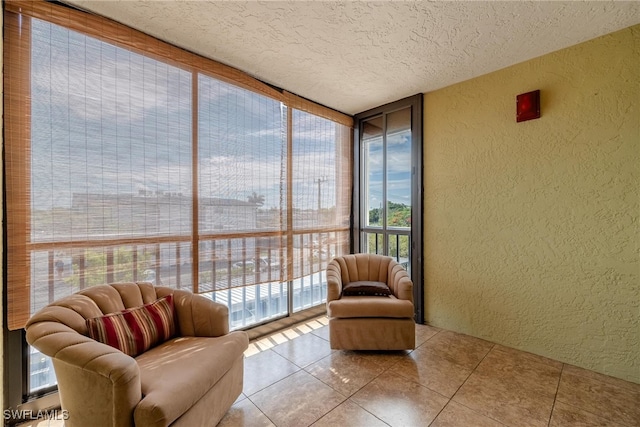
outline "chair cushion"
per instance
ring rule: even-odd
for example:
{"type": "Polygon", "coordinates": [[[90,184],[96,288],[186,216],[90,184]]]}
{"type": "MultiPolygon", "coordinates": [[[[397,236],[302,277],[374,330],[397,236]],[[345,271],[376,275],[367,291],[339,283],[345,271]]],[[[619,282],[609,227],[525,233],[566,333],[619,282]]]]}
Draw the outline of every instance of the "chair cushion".
{"type": "Polygon", "coordinates": [[[414,314],[414,309],[413,305],[410,301],[397,299],[392,295],[387,297],[371,296],[346,296],[336,300],[332,301],[327,304],[327,315],[331,318],[352,318],[367,317],[390,318],[413,318],[414,314]]]}
{"type": "Polygon", "coordinates": [[[355,281],[347,284],[343,287],[342,294],[344,296],[356,296],[360,295],[369,296],[387,296],[391,295],[391,291],[389,287],[386,283],[382,282],[372,281],[355,281]]]}
{"type": "Polygon", "coordinates": [[[242,358],[249,341],[245,332],[232,332],[220,337],[176,337],[138,356],[136,360],[140,369],[141,387],[143,398],[135,409],[135,420],[145,420],[144,425],[169,425],[196,404],[224,375],[233,365],[238,358],[242,358]]]}
{"type": "Polygon", "coordinates": [[[174,316],[173,295],[168,295],[149,304],[94,318],[86,319],[89,334],[91,338],[115,348],[130,356],[134,357],[154,346],[165,341],[174,336],[176,330],[174,316]]]}

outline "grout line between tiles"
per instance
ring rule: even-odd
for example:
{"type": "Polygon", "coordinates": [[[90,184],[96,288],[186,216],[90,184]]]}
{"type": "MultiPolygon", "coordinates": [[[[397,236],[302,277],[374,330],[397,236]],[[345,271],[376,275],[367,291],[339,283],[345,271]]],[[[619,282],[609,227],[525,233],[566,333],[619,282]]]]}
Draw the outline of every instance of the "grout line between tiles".
{"type": "Polygon", "coordinates": [[[450,398],[452,401],[455,396],[477,369],[480,364],[484,361],[491,351],[495,348],[496,344],[492,342],[492,344],[488,351],[487,352],[478,362],[473,368],[468,376],[456,390],[450,398]]]}
{"type": "Polygon", "coordinates": [[[289,374],[284,377],[279,379],[274,382],[269,384],[262,388],[250,394],[245,394],[249,399],[251,396],[255,396],[256,394],[261,392],[270,387],[282,381],[299,372],[303,370],[299,368],[299,370],[289,374]]]}
{"type": "MultiPolygon", "coordinates": [[[[280,354],[274,351],[273,353],[281,357],[298,368],[298,370],[291,373],[257,390],[250,394],[247,394],[243,392],[246,396],[248,398],[260,392],[273,385],[278,383],[287,378],[301,371],[304,371],[304,368],[299,367],[299,366],[280,354]]],[[[272,351],[272,349],[268,349],[264,351],[272,351]]]]}
{"type": "Polygon", "coordinates": [[[349,398],[343,395],[335,390],[331,387],[329,387],[337,393],[346,398],[340,402],[335,406],[329,410],[317,419],[312,422],[312,423],[308,425],[311,426],[316,423],[321,419],[326,416],[337,408],[349,399],[349,398]]]}
{"type": "Polygon", "coordinates": [[[347,400],[351,403],[357,406],[380,421],[386,425],[391,427],[391,425],[387,423],[376,415],[369,411],[365,408],[363,407],[355,401],[350,398],[354,395],[351,396],[349,397],[344,401],[346,402],[347,400]]]}
{"type": "Polygon", "coordinates": [[[491,420],[496,422],[497,423],[506,427],[509,427],[509,425],[492,417],[490,415],[479,412],[475,409],[461,403],[457,401],[454,401],[452,397],[445,407],[449,405],[449,403],[454,403],[463,407],[485,418],[491,419],[491,420]]]}
{"type": "Polygon", "coordinates": [[[275,426],[278,427],[276,423],[254,402],[251,400],[249,396],[247,396],[247,398],[260,412],[261,413],[275,426]]]}
{"type": "Polygon", "coordinates": [[[547,425],[549,427],[550,427],[554,412],[560,385],[565,366],[563,362],[562,366],[556,387],[556,392],[555,390],[554,398],[550,414],[549,415],[549,419],[547,425]]]}
{"type": "Polygon", "coordinates": [[[442,408],[435,416],[431,422],[430,421],[429,426],[433,425],[433,423],[437,420],[440,415],[444,410],[451,402],[453,400],[449,399],[445,405],[442,408]]]}
{"type": "MultiPolygon", "coordinates": [[[[607,426],[628,427],[638,427],[638,424],[631,425],[624,423],[619,420],[615,422],[609,418],[600,413],[595,412],[582,406],[579,406],[575,404],[560,400],[559,402],[566,406],[568,406],[582,412],[587,413],[596,417],[600,419],[608,422],[607,426]]],[[[554,402],[554,408],[555,406],[555,400],[554,402]]]]}
{"type": "MultiPolygon", "coordinates": [[[[486,414],[484,414],[457,401],[454,401],[454,398],[459,391],[473,374],[481,363],[482,363],[489,354],[495,347],[497,345],[494,343],[490,343],[492,344],[487,352],[473,368],[468,376],[453,394],[449,400],[445,408],[452,402],[462,406],[479,415],[490,419],[502,425],[507,425],[502,422],[486,414]]],[[[441,412],[445,409],[443,408],[441,412]]]]}

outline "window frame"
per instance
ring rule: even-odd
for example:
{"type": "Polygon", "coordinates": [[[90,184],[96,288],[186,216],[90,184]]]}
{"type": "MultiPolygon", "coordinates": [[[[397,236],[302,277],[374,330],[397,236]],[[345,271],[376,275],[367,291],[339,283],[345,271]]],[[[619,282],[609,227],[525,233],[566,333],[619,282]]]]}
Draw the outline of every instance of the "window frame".
{"type": "Polygon", "coordinates": [[[363,230],[392,229],[386,225],[386,218],[382,227],[368,227],[365,209],[366,204],[363,192],[363,183],[364,160],[362,156],[362,138],[364,122],[378,116],[384,116],[409,107],[411,108],[411,119],[412,145],[411,149],[412,167],[411,176],[412,184],[411,229],[410,233],[411,249],[411,266],[410,273],[413,284],[414,299],[415,321],[420,324],[424,323],[423,244],[423,214],[424,210],[423,197],[423,94],[417,94],[359,113],[355,115],[353,147],[354,158],[353,179],[354,184],[353,193],[353,225],[351,238],[354,252],[363,252],[362,235],[363,230]]]}

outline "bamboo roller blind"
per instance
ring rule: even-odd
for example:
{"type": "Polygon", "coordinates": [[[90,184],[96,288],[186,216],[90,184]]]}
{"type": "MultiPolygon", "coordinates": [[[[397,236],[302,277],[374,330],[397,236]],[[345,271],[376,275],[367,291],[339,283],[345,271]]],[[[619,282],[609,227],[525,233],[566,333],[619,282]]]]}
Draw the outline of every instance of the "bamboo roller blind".
{"type": "Polygon", "coordinates": [[[32,313],[52,300],[104,281],[143,280],[204,292],[271,281],[287,281],[321,269],[329,256],[348,249],[352,162],[351,134],[352,118],[289,93],[279,91],[235,69],[188,52],[101,17],[41,1],[8,1],[5,5],[5,163],[7,178],[8,327],[21,328],[32,313]]]}

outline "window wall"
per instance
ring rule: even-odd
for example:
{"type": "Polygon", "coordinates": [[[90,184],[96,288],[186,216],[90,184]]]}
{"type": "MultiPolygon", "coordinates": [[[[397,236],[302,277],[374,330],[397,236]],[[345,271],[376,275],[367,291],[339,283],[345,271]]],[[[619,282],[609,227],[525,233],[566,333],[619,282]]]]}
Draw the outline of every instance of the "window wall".
{"type": "MultiPolygon", "coordinates": [[[[8,2],[5,11],[5,93],[7,260],[7,317],[9,330],[20,330],[30,315],[50,302],[90,286],[111,282],[144,281],[199,293],[229,306],[231,329],[248,327],[323,303],[327,294],[323,270],[332,256],[349,251],[351,152],[351,118],[258,82],[240,72],[183,51],[106,20],[45,2],[8,2]]],[[[27,396],[56,384],[47,358],[28,348],[27,396]]]]}

